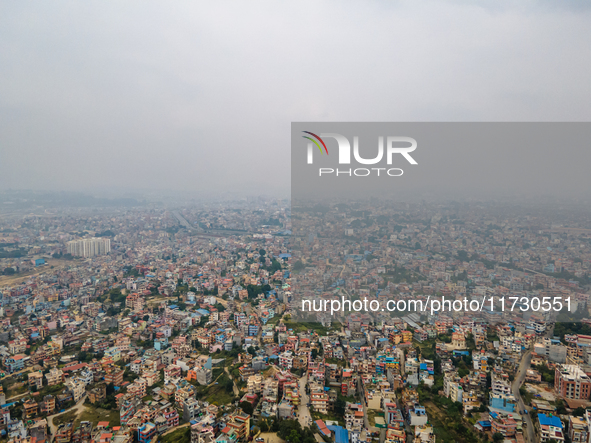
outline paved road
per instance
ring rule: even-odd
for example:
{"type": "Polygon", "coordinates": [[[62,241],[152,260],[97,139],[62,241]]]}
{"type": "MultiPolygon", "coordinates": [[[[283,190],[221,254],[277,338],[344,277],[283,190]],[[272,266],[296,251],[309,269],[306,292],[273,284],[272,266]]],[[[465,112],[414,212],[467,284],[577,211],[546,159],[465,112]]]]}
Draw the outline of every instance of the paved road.
{"type": "Polygon", "coordinates": [[[532,443],[536,442],[533,428],[533,424],[529,413],[522,413],[526,409],[519,391],[519,389],[525,378],[527,370],[530,368],[531,362],[531,351],[528,350],[522,357],[521,361],[512,386],[513,395],[515,396],[520,414],[524,416],[527,426],[527,433],[524,435],[526,442],[532,443]]]}
{"type": "Polygon", "coordinates": [[[225,372],[227,373],[229,377],[233,382],[233,392],[235,396],[239,396],[240,392],[236,384],[236,382],[233,376],[229,371],[227,367],[224,367],[225,372]]]}
{"type": "Polygon", "coordinates": [[[187,230],[201,233],[205,231],[199,226],[194,226],[189,223],[178,211],[172,211],[173,216],[178,220],[179,224],[186,228],[187,230]]]}
{"type": "Polygon", "coordinates": [[[54,441],[53,440],[58,427],[53,424],[53,418],[60,415],[65,414],[74,410],[80,413],[83,408],[85,408],[84,403],[87,396],[86,393],[79,401],[76,405],[62,412],[51,415],[47,417],[47,421],[50,432],[50,441],[54,441]]]}
{"type": "MultiPolygon", "coordinates": [[[[522,357],[521,361],[512,386],[513,395],[515,396],[520,414],[521,414],[524,415],[527,426],[527,433],[524,435],[526,442],[532,443],[536,442],[533,423],[529,414],[529,413],[523,414],[523,411],[526,410],[523,400],[520,394],[519,389],[523,383],[527,372],[531,365],[531,352],[529,349],[522,357]]],[[[545,336],[547,338],[553,337],[554,329],[553,323],[550,328],[546,331],[545,336]]]]}
{"type": "Polygon", "coordinates": [[[297,411],[297,417],[302,427],[311,426],[312,418],[308,406],[309,398],[307,394],[305,389],[307,382],[307,373],[299,379],[300,399],[300,404],[297,411]]]}
{"type": "Polygon", "coordinates": [[[357,379],[358,385],[358,392],[361,398],[361,403],[363,408],[364,416],[364,425],[367,431],[370,429],[367,411],[365,396],[365,387],[362,380],[360,376],[358,375],[357,379]]]}
{"type": "Polygon", "coordinates": [[[34,366],[24,368],[24,369],[11,373],[4,372],[6,373],[5,377],[3,378],[4,380],[8,378],[17,376],[21,374],[27,374],[27,373],[36,371],[43,370],[43,367],[38,365],[32,365],[34,366]]]}

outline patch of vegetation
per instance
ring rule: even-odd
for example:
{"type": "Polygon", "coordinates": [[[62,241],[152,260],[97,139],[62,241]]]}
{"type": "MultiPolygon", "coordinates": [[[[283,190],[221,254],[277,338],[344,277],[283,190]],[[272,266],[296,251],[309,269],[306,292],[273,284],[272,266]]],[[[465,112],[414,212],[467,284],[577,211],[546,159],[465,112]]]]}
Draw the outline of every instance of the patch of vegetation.
{"type": "Polygon", "coordinates": [[[529,405],[530,405],[533,398],[533,394],[526,389],[525,386],[521,386],[519,389],[520,394],[523,400],[524,404],[529,405]]]}
{"type": "Polygon", "coordinates": [[[61,383],[51,386],[45,386],[39,391],[39,397],[42,398],[46,396],[47,395],[57,395],[57,394],[62,392],[65,388],[65,386],[61,383]]]}
{"type": "Polygon", "coordinates": [[[158,440],[162,443],[190,443],[191,439],[191,434],[190,427],[189,426],[180,428],[166,435],[161,436],[158,440]]]}
{"type": "Polygon", "coordinates": [[[107,410],[87,405],[76,421],[75,426],[78,426],[81,421],[87,421],[92,422],[94,426],[100,421],[104,421],[109,422],[109,426],[111,427],[120,425],[120,417],[119,410],[107,410]]]}
{"type": "Polygon", "coordinates": [[[208,386],[196,386],[197,397],[215,405],[220,406],[231,403],[233,399],[233,382],[224,371],[222,372],[217,381],[208,386]]]}
{"type": "Polygon", "coordinates": [[[329,331],[340,330],[341,326],[339,322],[333,322],[331,327],[328,328],[317,322],[298,322],[286,321],[285,325],[288,330],[292,329],[294,333],[298,334],[296,333],[311,331],[315,332],[321,336],[326,336],[329,331]]]}
{"type": "Polygon", "coordinates": [[[75,411],[71,411],[62,414],[56,417],[54,417],[53,422],[55,426],[58,426],[65,423],[73,423],[75,420],[77,416],[77,412],[75,411]]]}
{"type": "Polygon", "coordinates": [[[547,383],[551,385],[552,387],[554,384],[555,375],[555,371],[554,369],[550,369],[547,365],[543,364],[544,365],[539,365],[534,368],[540,373],[542,377],[542,381],[547,383]]]}

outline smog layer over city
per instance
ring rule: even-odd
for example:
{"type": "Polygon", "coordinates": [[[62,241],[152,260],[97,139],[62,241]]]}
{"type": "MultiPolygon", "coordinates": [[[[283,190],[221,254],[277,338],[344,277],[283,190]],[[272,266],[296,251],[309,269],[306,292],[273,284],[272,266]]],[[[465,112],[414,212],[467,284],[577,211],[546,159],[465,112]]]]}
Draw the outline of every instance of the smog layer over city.
{"type": "Polygon", "coordinates": [[[0,4],[0,443],[354,443],[591,442],[591,82],[591,7],[576,1],[375,1],[367,2],[117,2],[25,1],[0,4]]]}

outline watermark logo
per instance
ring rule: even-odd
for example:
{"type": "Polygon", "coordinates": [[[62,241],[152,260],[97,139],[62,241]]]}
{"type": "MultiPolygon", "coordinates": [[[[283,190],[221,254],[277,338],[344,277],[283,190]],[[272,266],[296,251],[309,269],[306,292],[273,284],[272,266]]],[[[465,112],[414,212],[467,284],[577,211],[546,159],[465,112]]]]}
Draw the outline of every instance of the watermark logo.
{"type": "MultiPolygon", "coordinates": [[[[324,142],[319,136],[311,132],[307,131],[301,131],[303,132],[311,135],[317,139],[322,144],[327,155],[328,155],[328,150],[325,143],[324,142]]],[[[308,163],[312,163],[312,147],[311,143],[308,143],[308,163]]],[[[304,138],[309,140],[315,144],[319,149],[321,153],[323,153],[322,149],[320,146],[317,142],[317,141],[307,136],[301,136],[304,138]]]]}
{"type": "MultiPolygon", "coordinates": [[[[394,155],[399,154],[412,165],[418,164],[410,154],[417,148],[417,142],[414,138],[408,137],[394,136],[378,137],[378,151],[376,156],[372,158],[365,158],[360,154],[359,139],[358,135],[353,137],[353,149],[351,150],[351,144],[348,138],[338,133],[322,133],[318,135],[308,131],[302,131],[303,133],[311,135],[312,137],[304,135],[302,137],[308,140],[307,145],[307,164],[314,164],[314,159],[315,145],[323,155],[325,152],[328,156],[328,149],[323,139],[333,139],[337,142],[338,148],[338,165],[348,165],[352,163],[351,151],[353,152],[353,158],[355,163],[362,165],[376,165],[382,163],[384,159],[386,165],[392,165],[394,155]]],[[[381,171],[386,173],[382,175],[395,176],[402,176],[403,170],[399,168],[386,168],[384,167],[347,169],[341,170],[333,168],[323,167],[319,169],[319,176],[330,175],[366,176],[375,174],[379,176],[381,171]]]]}

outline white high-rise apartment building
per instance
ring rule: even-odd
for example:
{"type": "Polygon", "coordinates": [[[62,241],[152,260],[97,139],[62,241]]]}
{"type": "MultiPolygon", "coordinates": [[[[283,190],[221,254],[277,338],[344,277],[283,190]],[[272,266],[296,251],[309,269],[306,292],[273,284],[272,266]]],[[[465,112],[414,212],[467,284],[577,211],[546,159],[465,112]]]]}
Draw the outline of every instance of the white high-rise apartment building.
{"type": "Polygon", "coordinates": [[[110,252],[111,248],[110,243],[110,239],[106,238],[91,238],[89,239],[84,239],[67,242],[67,252],[74,256],[93,257],[93,256],[104,255],[110,252]]]}

